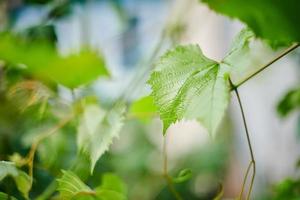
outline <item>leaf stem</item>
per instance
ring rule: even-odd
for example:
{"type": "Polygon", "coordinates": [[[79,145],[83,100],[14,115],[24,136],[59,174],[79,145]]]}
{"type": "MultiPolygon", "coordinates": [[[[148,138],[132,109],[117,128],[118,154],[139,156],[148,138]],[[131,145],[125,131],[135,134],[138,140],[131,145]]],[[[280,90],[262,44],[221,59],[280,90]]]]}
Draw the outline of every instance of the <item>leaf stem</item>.
{"type": "Polygon", "coordinates": [[[235,85],[236,88],[240,87],[242,85],[250,79],[252,78],[264,70],[277,61],[286,55],[291,52],[295,49],[299,47],[300,45],[299,43],[295,43],[297,44],[294,44],[288,48],[280,54],[274,58],[255,72],[241,81],[235,85]]]}
{"type": "Polygon", "coordinates": [[[249,200],[251,195],[252,190],[256,172],[256,168],[255,159],[252,147],[250,136],[248,129],[248,128],[244,111],[239,93],[237,87],[239,86],[235,86],[232,82],[230,78],[229,77],[229,82],[235,93],[237,98],[241,113],[243,121],[243,123],[246,135],[248,146],[250,152],[251,160],[244,178],[242,189],[239,199],[241,199],[242,195],[243,194],[245,185],[247,181],[248,174],[249,174],[250,168],[252,165],[253,172],[252,170],[252,175],[249,190],[247,196],[247,200],[249,200]]]}
{"type": "Polygon", "coordinates": [[[165,135],[163,138],[163,176],[165,179],[167,183],[169,189],[174,196],[176,200],[183,200],[183,199],[180,195],[176,190],[173,184],[173,182],[171,178],[168,174],[168,165],[167,148],[167,139],[165,135]]]}

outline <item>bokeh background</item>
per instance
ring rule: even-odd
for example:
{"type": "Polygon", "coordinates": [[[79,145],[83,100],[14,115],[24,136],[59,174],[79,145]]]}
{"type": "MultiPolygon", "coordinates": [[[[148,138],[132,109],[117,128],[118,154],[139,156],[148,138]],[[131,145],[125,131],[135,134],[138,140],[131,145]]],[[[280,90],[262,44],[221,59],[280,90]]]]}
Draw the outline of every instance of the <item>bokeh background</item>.
{"type": "MultiPolygon", "coordinates": [[[[78,51],[84,46],[88,46],[101,52],[112,75],[111,79],[98,79],[90,88],[102,102],[110,102],[116,99],[128,86],[138,70],[151,55],[158,43],[163,43],[158,56],[176,44],[199,44],[205,55],[210,58],[220,61],[226,53],[234,36],[245,26],[240,22],[215,13],[206,6],[195,0],[71,0],[67,1],[33,0],[0,1],[0,28],[8,27],[13,32],[26,34],[30,37],[43,37],[52,42],[63,56],[78,51]],[[173,22],[178,25],[169,40],[159,41],[166,25],[173,22]],[[54,12],[55,5],[62,5],[54,12]]],[[[279,183],[288,178],[293,179],[300,175],[296,168],[300,155],[300,126],[299,113],[294,112],[284,118],[280,117],[276,110],[277,104],[289,89],[299,85],[300,76],[299,69],[299,50],[282,59],[249,81],[239,88],[251,136],[257,167],[253,198],[258,200],[271,199],[279,183]]],[[[167,148],[170,174],[175,176],[181,169],[188,168],[192,170],[192,178],[186,182],[176,185],[177,190],[188,200],[199,199],[212,199],[224,185],[224,199],[233,199],[240,191],[244,174],[249,162],[250,157],[240,111],[235,97],[233,93],[230,107],[216,138],[211,138],[200,124],[194,121],[181,122],[172,126],[167,132],[167,148]]],[[[138,200],[165,199],[173,199],[161,175],[163,162],[162,149],[162,124],[158,117],[142,119],[128,119],[118,139],[115,139],[110,149],[98,162],[93,177],[87,178],[87,183],[91,185],[96,183],[102,172],[112,171],[122,177],[128,186],[129,199],[138,200]]],[[[44,190],[60,172],[60,168],[67,168],[73,163],[76,152],[76,143],[73,129],[69,128],[43,145],[39,151],[39,163],[36,174],[38,184],[34,183],[32,197],[34,198],[44,190]]],[[[0,158],[4,160],[14,152],[24,152],[28,150],[31,138],[36,134],[37,125],[30,113],[20,116],[14,115],[3,102],[0,106],[0,158]]],[[[255,56],[265,62],[276,55],[269,48],[258,48],[255,56]]],[[[135,99],[149,94],[149,87],[141,87],[137,90],[128,91],[128,99],[135,99]]],[[[61,85],[59,92],[60,97],[67,102],[72,101],[72,93],[61,85]]],[[[0,191],[6,191],[10,186],[0,182],[0,191]]],[[[254,65],[248,73],[258,67],[254,65]]]]}

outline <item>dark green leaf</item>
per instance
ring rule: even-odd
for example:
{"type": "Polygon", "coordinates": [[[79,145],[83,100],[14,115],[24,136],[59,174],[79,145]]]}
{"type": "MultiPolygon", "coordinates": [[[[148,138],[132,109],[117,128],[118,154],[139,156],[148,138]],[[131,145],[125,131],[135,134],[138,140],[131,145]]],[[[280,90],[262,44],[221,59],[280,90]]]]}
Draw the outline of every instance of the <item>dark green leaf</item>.
{"type": "Polygon", "coordinates": [[[284,117],[286,116],[293,111],[300,108],[300,88],[296,89],[294,89],[288,92],[280,101],[277,106],[277,110],[280,115],[284,117]]]}

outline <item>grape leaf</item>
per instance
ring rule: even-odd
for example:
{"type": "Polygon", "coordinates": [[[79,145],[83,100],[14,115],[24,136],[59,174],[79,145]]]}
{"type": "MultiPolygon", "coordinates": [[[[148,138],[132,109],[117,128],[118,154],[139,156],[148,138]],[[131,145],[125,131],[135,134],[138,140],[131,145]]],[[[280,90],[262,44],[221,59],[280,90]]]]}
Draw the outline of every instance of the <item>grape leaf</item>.
{"type": "Polygon", "coordinates": [[[286,116],[294,110],[299,109],[300,107],[300,88],[296,89],[294,89],[289,91],[281,100],[278,104],[277,106],[277,110],[279,114],[283,117],[286,116]]]}
{"type": "Polygon", "coordinates": [[[229,51],[220,63],[205,57],[197,45],[193,45],[179,46],[169,51],[162,56],[154,69],[148,82],[152,89],[152,96],[163,123],[163,131],[164,135],[169,126],[177,121],[184,120],[197,119],[208,131],[213,136],[214,136],[228,106],[230,93],[231,88],[228,83],[229,76],[238,74],[238,70],[245,64],[248,69],[249,63],[255,60],[255,63],[261,63],[261,58],[251,54],[250,46],[256,41],[259,45],[263,42],[255,40],[254,34],[251,30],[246,28],[240,31],[234,40],[229,51]],[[245,62],[240,59],[249,60],[245,62]]]}
{"type": "Polygon", "coordinates": [[[63,176],[59,179],[57,180],[58,184],[58,190],[60,193],[60,195],[61,199],[66,200],[72,199],[77,195],[81,193],[86,193],[88,194],[92,192],[92,189],[91,189],[80,180],[77,176],[77,175],[70,171],[63,171],[63,176]]]}
{"type": "Polygon", "coordinates": [[[296,0],[283,1],[277,0],[253,0],[249,1],[239,0],[202,0],[202,2],[206,3],[210,8],[217,12],[228,16],[234,18],[238,19],[245,23],[252,29],[256,36],[267,40],[271,42],[271,44],[278,45],[285,45],[292,42],[300,42],[300,28],[299,24],[300,14],[299,12],[300,8],[300,1],[296,0]]]}
{"type": "Polygon", "coordinates": [[[112,142],[113,138],[117,137],[120,131],[123,124],[125,108],[125,104],[118,104],[114,106],[111,110],[106,111],[102,109],[96,104],[92,104],[86,106],[83,113],[79,123],[78,128],[77,142],[80,151],[89,156],[91,163],[91,172],[93,172],[96,162],[107,149],[112,142]]]}
{"type": "Polygon", "coordinates": [[[186,46],[179,46],[174,49],[169,51],[163,56],[162,56],[148,82],[152,88],[152,95],[163,123],[163,132],[164,134],[169,126],[179,120],[186,119],[196,119],[202,123],[213,136],[214,135],[228,105],[229,100],[228,71],[228,65],[218,63],[205,57],[197,45],[190,45],[186,46]]]}
{"type": "Polygon", "coordinates": [[[25,72],[47,82],[53,82],[62,84],[69,87],[74,88],[92,81],[102,75],[108,75],[103,58],[93,51],[89,50],[83,50],[78,53],[67,56],[63,56],[59,55],[55,48],[50,44],[45,41],[32,41],[30,42],[22,38],[7,34],[0,34],[0,58],[14,66],[18,64],[22,64],[25,65],[25,72]]]}
{"type": "Polygon", "coordinates": [[[19,191],[23,194],[25,198],[28,198],[28,193],[31,187],[31,179],[28,174],[18,169],[13,162],[1,161],[0,162],[0,181],[2,181],[5,177],[10,176],[13,178],[16,184],[19,191]]]}

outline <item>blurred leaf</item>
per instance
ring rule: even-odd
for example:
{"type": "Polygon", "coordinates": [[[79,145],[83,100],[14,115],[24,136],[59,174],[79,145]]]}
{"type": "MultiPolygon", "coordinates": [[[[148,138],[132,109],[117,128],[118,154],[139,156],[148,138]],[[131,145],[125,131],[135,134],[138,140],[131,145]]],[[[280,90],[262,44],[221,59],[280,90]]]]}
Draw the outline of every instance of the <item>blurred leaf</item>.
{"type": "Polygon", "coordinates": [[[230,0],[226,1],[220,0],[202,0],[202,2],[206,3],[210,8],[219,13],[224,14],[228,16],[233,18],[237,18],[248,25],[254,32],[258,37],[268,40],[275,45],[285,45],[292,42],[300,42],[300,28],[299,24],[300,12],[299,14],[300,6],[300,2],[297,0],[282,1],[266,0],[254,0],[250,1],[238,0],[230,0]]]}
{"type": "Polygon", "coordinates": [[[0,181],[2,181],[5,177],[10,176],[13,178],[16,184],[18,189],[24,196],[26,198],[28,197],[28,193],[31,187],[31,178],[24,172],[16,168],[15,164],[13,162],[1,161],[0,162],[0,181]]]}
{"type": "Polygon", "coordinates": [[[126,198],[125,194],[126,190],[125,184],[118,177],[113,174],[109,173],[103,175],[102,184],[94,190],[91,189],[80,180],[73,172],[69,171],[63,171],[63,175],[61,179],[57,179],[59,184],[58,189],[60,193],[61,198],[67,200],[71,199],[82,200],[125,200],[126,198]]]}
{"type": "Polygon", "coordinates": [[[53,94],[52,93],[46,86],[41,83],[37,81],[21,81],[9,88],[8,94],[8,98],[12,101],[14,101],[17,106],[23,111],[29,107],[33,106],[34,105],[39,104],[43,105],[53,94]]]}
{"type": "Polygon", "coordinates": [[[6,176],[10,176],[14,177],[18,176],[19,173],[18,170],[12,162],[0,161],[0,181],[2,181],[6,176]]]}
{"type": "Polygon", "coordinates": [[[143,118],[141,119],[153,117],[156,112],[156,108],[153,101],[153,97],[151,96],[146,96],[132,103],[131,107],[130,108],[129,115],[134,117],[143,118]]]}
{"type": "Polygon", "coordinates": [[[28,197],[28,194],[31,188],[31,179],[29,175],[24,172],[20,170],[19,171],[19,175],[14,178],[17,185],[18,190],[26,197],[28,197]]]}
{"type": "Polygon", "coordinates": [[[125,183],[117,176],[111,173],[105,173],[102,178],[102,182],[100,186],[95,189],[96,192],[98,197],[102,200],[123,200],[127,199],[126,197],[126,193],[127,191],[125,183]]]}
{"type": "Polygon", "coordinates": [[[300,108],[300,88],[296,89],[294,89],[289,91],[280,101],[277,106],[277,110],[279,114],[283,117],[287,116],[290,113],[295,110],[300,108]]]}
{"type": "Polygon", "coordinates": [[[192,177],[192,173],[191,169],[184,169],[182,170],[181,170],[177,176],[178,177],[176,177],[172,179],[174,183],[180,183],[184,182],[188,180],[192,177]]]}
{"type": "Polygon", "coordinates": [[[64,171],[63,169],[63,175],[60,179],[56,180],[58,181],[58,190],[60,193],[60,197],[65,200],[69,200],[71,199],[80,193],[88,193],[86,194],[93,192],[90,188],[81,181],[77,176],[77,175],[70,171],[64,171]]]}
{"type": "Polygon", "coordinates": [[[160,114],[160,116],[163,121],[163,132],[165,133],[168,127],[172,124],[180,120],[187,119],[196,119],[202,123],[213,137],[222,119],[229,102],[228,71],[228,66],[225,64],[220,64],[212,60],[205,57],[200,49],[198,45],[188,45],[186,46],[179,46],[169,51],[162,56],[157,64],[155,69],[148,82],[152,88],[152,96],[160,114]]]}
{"type": "Polygon", "coordinates": [[[83,84],[87,84],[102,75],[108,75],[103,58],[93,51],[88,50],[84,50],[77,54],[73,54],[65,57],[59,55],[57,51],[48,42],[42,41],[39,42],[35,41],[29,42],[23,39],[7,34],[2,34],[0,37],[0,59],[3,59],[8,62],[14,64],[24,64],[26,69],[27,73],[31,74],[36,77],[46,81],[53,81],[72,88],[77,87],[83,84]]]}
{"type": "Polygon", "coordinates": [[[290,200],[300,200],[300,180],[297,180],[287,179],[283,181],[275,187],[275,193],[272,199],[275,200],[281,200],[285,199],[290,200]]]}
{"type": "Polygon", "coordinates": [[[97,161],[101,156],[108,148],[114,138],[118,136],[122,126],[123,126],[124,115],[125,109],[125,105],[121,104],[115,105],[112,109],[107,111],[103,110],[96,104],[92,104],[85,107],[78,126],[77,141],[78,146],[80,151],[89,156],[91,161],[91,171],[92,173],[97,161]]]}
{"type": "Polygon", "coordinates": [[[96,190],[109,190],[117,192],[122,194],[126,194],[127,191],[125,183],[117,176],[115,174],[111,173],[105,173],[102,177],[102,182],[100,187],[96,188],[96,190]]]}
{"type": "Polygon", "coordinates": [[[0,192],[0,200],[18,200],[14,197],[9,195],[2,192],[0,192]]]}

